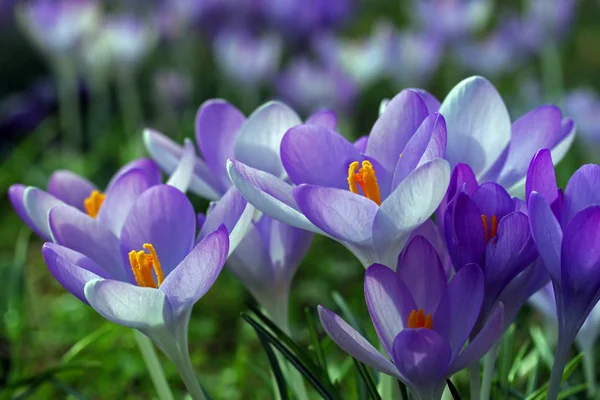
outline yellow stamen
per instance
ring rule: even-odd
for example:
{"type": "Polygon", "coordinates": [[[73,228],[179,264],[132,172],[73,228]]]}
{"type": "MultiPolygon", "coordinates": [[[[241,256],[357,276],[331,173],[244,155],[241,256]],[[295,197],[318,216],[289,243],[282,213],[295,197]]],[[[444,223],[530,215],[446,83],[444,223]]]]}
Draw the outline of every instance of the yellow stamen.
{"type": "Polygon", "coordinates": [[[493,214],[491,218],[490,224],[488,227],[488,219],[486,215],[481,215],[481,217],[484,233],[484,244],[488,244],[490,240],[495,239],[497,235],[498,221],[497,217],[493,214]]]}
{"type": "Polygon", "coordinates": [[[414,310],[409,314],[407,324],[407,328],[422,328],[433,329],[433,319],[431,314],[426,315],[422,309],[414,310]]]}
{"type": "Polygon", "coordinates": [[[96,218],[105,199],[106,195],[101,193],[97,189],[91,192],[89,197],[84,200],[84,207],[87,214],[93,218],[96,218]]]}
{"type": "Polygon", "coordinates": [[[164,280],[164,275],[156,252],[154,248],[151,244],[146,243],[142,247],[149,252],[147,253],[143,250],[139,251],[131,250],[128,255],[131,267],[135,277],[136,281],[140,287],[145,287],[158,288],[164,280]],[[153,270],[156,277],[156,283],[152,274],[153,270]]]}
{"type": "Polygon", "coordinates": [[[359,169],[359,164],[356,160],[349,165],[348,174],[348,180],[349,190],[354,193],[359,194],[358,187],[360,187],[365,197],[373,201],[380,206],[381,202],[380,191],[375,172],[372,165],[369,161],[366,160],[362,162],[362,167],[359,169]]]}

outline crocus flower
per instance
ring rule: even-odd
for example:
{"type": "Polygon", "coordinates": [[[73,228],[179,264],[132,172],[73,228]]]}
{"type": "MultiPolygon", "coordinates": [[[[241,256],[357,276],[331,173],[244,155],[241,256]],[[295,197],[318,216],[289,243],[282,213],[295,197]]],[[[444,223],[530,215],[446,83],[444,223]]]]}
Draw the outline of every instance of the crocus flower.
{"type": "Polygon", "coordinates": [[[552,105],[541,106],[527,113],[512,124],[506,107],[500,95],[491,83],[484,78],[475,76],[464,80],[451,90],[438,110],[445,117],[447,130],[447,144],[445,156],[453,168],[459,163],[468,164],[478,180],[483,182],[492,181],[500,184],[511,191],[518,192],[523,185],[529,161],[540,148],[548,148],[552,150],[554,162],[559,162],[566,153],[574,139],[575,125],[572,119],[563,117],[560,109],[552,105]]]}
{"type": "Polygon", "coordinates": [[[298,186],[294,187],[275,175],[249,166],[239,159],[229,161],[228,168],[232,182],[249,202],[264,213],[287,224],[331,237],[348,247],[361,261],[365,268],[375,262],[385,262],[391,266],[413,230],[425,222],[437,207],[444,195],[450,176],[449,163],[442,158],[446,144],[446,130],[443,116],[436,113],[430,114],[424,98],[432,96],[414,90],[405,90],[392,99],[376,122],[366,143],[364,153],[334,130],[311,124],[300,125],[289,130],[281,141],[281,161],[290,180],[298,186]]]}
{"type": "MultiPolygon", "coordinates": [[[[162,182],[161,174],[156,164],[148,159],[138,159],[124,166],[113,176],[103,193],[97,187],[86,179],[70,171],[60,170],[53,173],[49,180],[47,192],[35,187],[30,187],[20,184],[14,184],[9,189],[9,198],[17,214],[29,227],[44,240],[53,240],[48,223],[48,213],[53,206],[63,204],[68,205],[81,214],[97,219],[99,223],[103,224],[114,232],[118,232],[125,216],[135,197],[147,189],[162,182]]],[[[185,191],[189,182],[193,159],[193,147],[190,142],[186,147],[186,156],[174,172],[169,180],[169,184],[185,191]]]]}
{"type": "MultiPolygon", "coordinates": [[[[538,256],[531,236],[526,208],[522,200],[512,198],[502,186],[493,182],[478,184],[471,169],[466,164],[458,164],[453,172],[447,194],[438,211],[437,218],[445,234],[446,242],[454,267],[457,271],[473,263],[482,269],[484,280],[484,298],[479,322],[476,328],[480,327],[502,296],[507,314],[514,317],[527,299],[522,293],[531,295],[549,281],[541,267],[532,265],[538,256]],[[534,268],[536,272],[529,272],[540,278],[537,287],[530,288],[531,281],[519,275],[528,267],[534,268]],[[520,283],[510,285],[514,281],[520,283]]],[[[513,321],[506,319],[507,327],[513,321]]]]}
{"type": "Polygon", "coordinates": [[[397,33],[392,51],[392,55],[387,66],[387,72],[396,83],[398,87],[403,87],[428,83],[432,76],[438,69],[443,53],[443,43],[440,38],[428,32],[422,32],[411,30],[404,30],[397,33]]]}
{"type": "Polygon", "coordinates": [[[222,226],[195,246],[196,221],[193,207],[183,192],[173,187],[161,184],[152,187],[137,196],[126,217],[118,237],[106,229],[95,219],[67,205],[59,205],[52,208],[49,216],[50,224],[56,243],[46,243],[42,250],[45,261],[51,273],[70,292],[112,322],[139,330],[154,341],[173,362],[194,398],[200,398],[201,391],[189,360],[187,330],[193,305],[209,290],[219,275],[229,252],[228,232],[222,226]]]}
{"type": "Polygon", "coordinates": [[[366,272],[364,287],[366,302],[375,330],[387,356],[382,354],[340,317],[324,307],[319,305],[319,313],[322,326],[335,343],[356,359],[384,373],[400,379],[409,385],[415,399],[423,400],[440,399],[448,377],[479,360],[502,335],[503,307],[500,302],[480,332],[465,346],[474,327],[482,305],[484,293],[484,279],[481,270],[475,265],[469,265],[457,271],[453,278],[448,282],[439,258],[431,244],[420,235],[410,241],[400,258],[395,272],[386,266],[376,264],[369,267],[366,272]]]}
{"type": "Polygon", "coordinates": [[[541,258],[551,277],[555,295],[558,323],[558,340],[548,393],[548,399],[556,399],[561,381],[562,373],[568,359],[569,351],[576,336],[587,318],[600,299],[600,277],[598,273],[600,262],[600,200],[598,188],[600,188],[600,165],[585,165],[575,172],[569,181],[563,194],[557,187],[550,151],[545,149],[538,152],[532,161],[528,173],[526,191],[532,236],[536,243],[541,258]]]}
{"type": "Polygon", "coordinates": [[[563,100],[563,104],[565,111],[572,115],[574,120],[576,120],[580,136],[587,144],[600,145],[600,98],[596,92],[589,88],[584,89],[577,89],[567,94],[563,100]]]}

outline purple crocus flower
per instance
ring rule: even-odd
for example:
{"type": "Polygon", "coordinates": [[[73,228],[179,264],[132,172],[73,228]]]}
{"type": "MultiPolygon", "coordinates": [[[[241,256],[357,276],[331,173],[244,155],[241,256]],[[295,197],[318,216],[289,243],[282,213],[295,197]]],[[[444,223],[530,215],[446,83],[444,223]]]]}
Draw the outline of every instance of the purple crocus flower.
{"type": "Polygon", "coordinates": [[[49,270],[65,288],[111,322],[139,330],[155,342],[174,364],[194,398],[202,393],[192,369],[188,353],[187,329],[193,305],[209,290],[219,275],[229,252],[228,232],[222,226],[195,246],[196,221],[193,207],[184,193],[174,187],[162,184],[153,186],[137,196],[126,216],[119,236],[115,235],[96,220],[67,205],[59,205],[52,208],[49,217],[51,230],[56,243],[45,243],[42,252],[49,270]]]}
{"type": "Polygon", "coordinates": [[[529,112],[511,124],[511,120],[503,100],[492,84],[484,78],[475,76],[464,80],[451,90],[440,106],[439,111],[445,118],[447,130],[447,144],[445,156],[453,168],[459,163],[469,164],[477,179],[483,182],[492,181],[498,183],[511,191],[518,192],[523,185],[529,161],[540,148],[548,148],[552,150],[554,162],[560,161],[569,148],[574,138],[575,125],[572,119],[563,117],[560,109],[552,105],[541,106],[529,112]]]}
{"type": "Polygon", "coordinates": [[[540,265],[531,265],[538,257],[530,232],[526,206],[522,200],[511,197],[503,187],[494,182],[478,183],[471,169],[466,164],[458,164],[453,172],[447,194],[437,213],[437,218],[445,234],[446,242],[454,267],[457,271],[473,263],[482,270],[484,279],[484,297],[479,322],[476,327],[476,332],[499,301],[503,301],[506,311],[506,327],[508,327],[529,296],[548,282],[549,278],[540,265]]]}
{"type": "Polygon", "coordinates": [[[484,298],[484,279],[481,270],[472,264],[458,270],[449,283],[436,252],[429,242],[421,236],[416,236],[409,243],[399,259],[396,271],[379,264],[372,265],[366,271],[364,288],[367,305],[376,333],[389,359],[383,355],[339,316],[319,305],[319,313],[322,326],[335,343],[356,359],[384,373],[397,378],[408,384],[415,399],[440,399],[448,377],[479,360],[501,336],[503,331],[503,304],[499,304],[478,334],[465,346],[475,326],[484,298]]]}
{"type": "Polygon", "coordinates": [[[443,116],[436,113],[430,115],[426,102],[431,96],[421,91],[405,90],[392,99],[376,122],[366,143],[362,139],[356,146],[332,129],[310,124],[296,126],[286,133],[281,143],[281,161],[287,175],[295,187],[273,174],[246,165],[242,159],[229,160],[228,169],[232,182],[246,199],[258,209],[271,217],[293,226],[328,236],[342,243],[354,253],[366,267],[376,262],[392,265],[413,230],[425,222],[437,207],[444,195],[450,176],[449,163],[442,159],[446,145],[446,130],[443,116]]]}
{"type": "MultiPolygon", "coordinates": [[[[162,182],[161,174],[156,164],[148,159],[140,159],[129,163],[123,167],[113,176],[103,193],[97,187],[86,179],[70,171],[60,170],[53,173],[49,180],[47,192],[35,187],[30,187],[20,184],[14,184],[9,189],[9,198],[17,214],[29,227],[44,240],[52,241],[52,235],[48,222],[48,214],[51,208],[57,205],[68,205],[80,214],[94,218],[108,229],[114,232],[118,232],[130,207],[137,196],[147,189],[162,182]]],[[[185,192],[189,183],[193,159],[193,144],[186,144],[185,156],[167,182],[185,192]]]]}
{"type": "Polygon", "coordinates": [[[412,85],[419,85],[427,83],[438,69],[443,53],[443,43],[440,38],[428,32],[420,32],[412,30],[402,30],[396,36],[392,56],[387,66],[387,72],[400,88],[412,85]]]}
{"type": "Polygon", "coordinates": [[[575,172],[569,181],[564,192],[557,188],[551,154],[545,149],[539,151],[531,163],[528,173],[526,191],[532,236],[535,241],[542,260],[551,277],[555,295],[558,323],[558,340],[548,393],[548,399],[557,399],[563,371],[568,359],[570,348],[586,319],[600,299],[600,276],[597,272],[600,260],[600,198],[598,194],[600,185],[600,166],[591,164],[585,165],[575,172]]]}
{"type": "Polygon", "coordinates": [[[564,109],[577,121],[578,130],[583,140],[589,144],[600,145],[600,98],[596,92],[589,88],[575,90],[567,94],[563,100],[564,109]]]}

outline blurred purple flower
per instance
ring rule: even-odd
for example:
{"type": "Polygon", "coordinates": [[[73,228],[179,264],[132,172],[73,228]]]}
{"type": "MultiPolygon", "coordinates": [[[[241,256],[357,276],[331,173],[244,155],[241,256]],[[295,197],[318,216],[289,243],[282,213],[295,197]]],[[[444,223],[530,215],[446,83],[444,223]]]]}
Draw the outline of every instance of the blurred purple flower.
{"type": "Polygon", "coordinates": [[[184,110],[191,100],[193,88],[192,85],[192,81],[190,77],[174,69],[163,69],[156,71],[154,77],[154,96],[162,102],[165,102],[172,106],[175,110],[184,110]]]}
{"type": "Polygon", "coordinates": [[[567,34],[574,17],[576,4],[576,0],[527,0],[525,3],[525,10],[518,20],[518,35],[515,35],[516,42],[523,50],[533,54],[539,54],[548,44],[559,41],[567,34]]]}
{"type": "Polygon", "coordinates": [[[415,9],[414,11],[417,18],[428,32],[432,33],[446,40],[453,40],[458,39],[470,34],[486,25],[491,15],[493,4],[492,0],[422,0],[413,2],[415,9]]]}
{"type": "Polygon", "coordinates": [[[578,89],[566,94],[563,100],[564,110],[570,115],[572,115],[574,120],[577,124],[579,136],[585,141],[591,144],[600,145],[600,98],[597,93],[590,89],[578,89]]]}
{"type": "Polygon", "coordinates": [[[447,379],[453,374],[479,361],[503,334],[503,304],[498,304],[483,328],[465,345],[472,334],[481,308],[484,294],[484,279],[481,270],[476,265],[469,265],[459,270],[449,283],[435,250],[425,238],[418,236],[411,240],[400,258],[395,272],[387,267],[376,263],[366,270],[364,289],[368,310],[379,339],[388,357],[383,355],[339,316],[319,305],[319,313],[322,326],[334,342],[353,357],[369,366],[403,381],[409,385],[415,399],[440,399],[447,379]]]}
{"type": "Polygon", "coordinates": [[[569,181],[564,192],[557,187],[551,153],[546,149],[538,152],[532,161],[528,171],[526,192],[532,236],[536,243],[539,253],[552,280],[557,308],[558,328],[558,341],[548,394],[548,399],[557,399],[563,371],[568,359],[569,352],[577,334],[587,318],[600,299],[600,214],[600,166],[592,164],[585,165],[575,172],[569,181]]]}
{"type": "Polygon", "coordinates": [[[427,84],[433,75],[438,69],[441,59],[443,51],[442,41],[436,36],[429,33],[422,33],[410,30],[405,30],[398,33],[393,51],[394,56],[390,61],[387,67],[388,72],[392,77],[399,87],[403,87],[427,84]]]}
{"type": "Polygon", "coordinates": [[[143,60],[152,50],[156,44],[157,40],[156,34],[149,23],[140,19],[136,16],[123,14],[110,17],[105,20],[96,38],[99,42],[97,51],[99,52],[97,56],[111,60],[113,66],[118,67],[124,66],[129,67],[135,66],[143,60]]]}

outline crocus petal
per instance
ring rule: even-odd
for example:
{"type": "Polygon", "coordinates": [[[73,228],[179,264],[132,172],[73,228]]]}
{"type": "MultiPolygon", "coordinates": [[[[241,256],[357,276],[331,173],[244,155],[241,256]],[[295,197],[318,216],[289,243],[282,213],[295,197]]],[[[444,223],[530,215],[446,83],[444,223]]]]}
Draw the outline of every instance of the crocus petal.
{"type": "Polygon", "coordinates": [[[551,209],[544,197],[536,192],[531,192],[528,206],[531,234],[536,244],[539,254],[552,278],[556,282],[560,282],[561,268],[561,246],[563,238],[563,233],[560,226],[551,209]]]}
{"type": "Polygon", "coordinates": [[[115,236],[120,237],[122,226],[131,208],[140,195],[145,191],[154,185],[154,184],[144,171],[137,169],[130,169],[127,173],[121,174],[117,180],[112,184],[98,213],[97,220],[109,229],[115,236]]]}
{"type": "MultiPolygon", "coordinates": [[[[480,268],[474,264],[468,264],[459,270],[448,285],[448,295],[452,325],[448,339],[452,349],[454,358],[461,351],[464,345],[477,321],[483,300],[484,292],[484,278],[480,268]]],[[[434,325],[437,315],[434,315],[434,325]]]]}
{"type": "Polygon", "coordinates": [[[418,88],[409,89],[417,93],[422,99],[425,103],[427,107],[430,114],[438,112],[440,108],[441,104],[439,100],[435,96],[428,92],[422,89],[418,88]]]}
{"type": "MultiPolygon", "coordinates": [[[[144,131],[144,142],[147,150],[152,157],[164,172],[171,175],[176,169],[182,156],[183,148],[167,137],[153,130],[148,129],[144,131]]],[[[193,177],[190,184],[189,190],[200,196],[211,200],[215,200],[219,198],[221,193],[215,177],[211,174],[202,160],[196,157],[193,177]]]]}
{"type": "Polygon", "coordinates": [[[393,341],[396,336],[405,326],[407,320],[410,313],[417,308],[406,286],[394,271],[387,267],[379,264],[374,264],[368,268],[365,277],[364,288],[367,305],[373,324],[382,344],[388,354],[391,354],[393,341]]]}
{"type": "Polygon", "coordinates": [[[23,202],[28,216],[36,231],[40,233],[40,236],[46,240],[50,240],[52,236],[49,225],[48,215],[51,208],[58,205],[64,205],[64,203],[55,197],[46,192],[34,187],[27,187],[23,193],[23,202]]]}
{"type": "Polygon", "coordinates": [[[381,205],[375,217],[373,225],[373,239],[375,247],[381,259],[392,265],[403,247],[411,232],[428,219],[438,206],[446,193],[450,177],[450,168],[447,160],[437,159],[423,165],[408,175],[381,205]]]}
{"type": "MultiPolygon", "coordinates": [[[[236,249],[228,259],[227,266],[242,282],[255,297],[263,296],[268,297],[274,295],[276,291],[273,290],[277,283],[276,277],[273,268],[269,255],[268,248],[268,244],[265,237],[259,229],[256,224],[252,224],[236,249]]],[[[270,221],[269,217],[262,216],[270,221]]]]}
{"type": "Polygon", "coordinates": [[[152,160],[148,158],[140,158],[127,163],[118,170],[113,176],[106,187],[105,192],[109,191],[114,183],[120,178],[120,176],[128,172],[133,169],[141,170],[145,172],[149,181],[153,183],[154,185],[162,183],[162,179],[161,172],[158,165],[152,160]]]}
{"type": "MultiPolygon", "coordinates": [[[[282,278],[286,276],[290,281],[293,276],[296,269],[306,254],[310,246],[313,237],[312,233],[301,230],[275,220],[271,220],[269,250],[271,262],[274,266],[279,268],[278,273],[282,278]]],[[[264,216],[263,219],[269,218],[264,216]]]]}
{"type": "Polygon", "coordinates": [[[477,335],[459,355],[455,357],[447,372],[448,376],[478,362],[491,348],[501,337],[504,331],[503,327],[504,307],[500,302],[488,318],[485,324],[481,330],[477,335]]]}
{"type": "Polygon", "coordinates": [[[45,243],[42,248],[42,252],[45,262],[54,278],[67,290],[82,301],[88,303],[84,293],[85,284],[89,281],[96,279],[109,278],[109,275],[99,266],[94,261],[80,253],[74,251],[62,246],[52,243],[45,243]]]}
{"type": "Polygon", "coordinates": [[[440,112],[446,120],[448,138],[446,157],[453,166],[460,162],[469,164],[477,176],[483,175],[492,165],[500,155],[511,139],[511,126],[509,114],[500,95],[491,83],[482,77],[476,76],[465,79],[453,88],[443,102],[440,108],[440,112]]]}
{"type": "Polygon", "coordinates": [[[189,139],[185,138],[182,156],[176,168],[169,178],[167,184],[180,190],[185,193],[190,185],[193,176],[196,157],[193,142],[189,139]]]}
{"type": "Polygon", "coordinates": [[[89,303],[97,312],[110,321],[123,326],[138,329],[142,331],[169,325],[173,319],[171,307],[164,292],[155,288],[139,287],[128,283],[111,280],[92,280],[85,285],[85,296],[89,303]]]}
{"type": "Polygon", "coordinates": [[[492,182],[485,182],[476,189],[471,196],[471,198],[477,206],[482,215],[486,215],[488,219],[495,215],[499,220],[500,219],[509,213],[513,211],[514,207],[512,198],[506,190],[499,184],[492,182]]]}
{"type": "Polygon", "coordinates": [[[203,103],[198,110],[195,123],[196,131],[196,139],[200,150],[208,168],[217,175],[221,184],[221,191],[225,191],[230,185],[226,172],[226,160],[234,156],[234,150],[235,138],[246,119],[243,113],[226,101],[221,99],[212,99],[203,103]]]}
{"type": "Polygon", "coordinates": [[[576,130],[576,125],[572,118],[564,118],[562,122],[562,130],[561,135],[563,139],[551,149],[552,157],[555,163],[557,163],[562,160],[570,148],[575,138],[576,130]]]}
{"type": "Polygon", "coordinates": [[[337,345],[353,357],[365,364],[389,375],[399,378],[401,377],[394,365],[353,328],[340,317],[319,304],[318,310],[320,321],[325,331],[337,345]]]}
{"type": "Polygon", "coordinates": [[[578,169],[571,177],[565,189],[563,207],[562,223],[566,225],[579,211],[593,205],[600,205],[600,191],[597,189],[600,188],[600,166],[595,164],[587,164],[578,169]]]}
{"type": "Polygon", "coordinates": [[[365,154],[378,160],[383,167],[389,171],[394,171],[399,157],[410,138],[417,130],[429,113],[425,104],[420,95],[411,90],[403,90],[390,101],[383,112],[375,123],[370,133],[365,154]]]}
{"type": "Polygon", "coordinates": [[[245,199],[255,207],[271,217],[289,225],[317,233],[322,233],[322,231],[306,218],[303,214],[299,212],[293,195],[293,187],[282,180],[266,172],[254,169],[234,160],[229,160],[227,165],[230,178],[232,182],[245,199]]]}
{"type": "Polygon", "coordinates": [[[422,309],[427,314],[434,314],[443,295],[446,291],[447,281],[446,275],[443,269],[438,255],[433,247],[428,240],[421,236],[415,236],[407,245],[400,257],[397,272],[411,294],[417,309],[422,309]]]}
{"type": "Polygon", "coordinates": [[[359,138],[358,138],[353,144],[356,149],[361,153],[363,153],[366,151],[366,147],[368,142],[368,136],[363,136],[359,138]]]}
{"type": "Polygon", "coordinates": [[[394,188],[412,171],[426,162],[434,160],[436,158],[443,158],[445,153],[446,143],[446,128],[444,118],[438,113],[428,115],[416,132],[410,139],[403,150],[396,166],[393,181],[392,188],[394,188]]]}
{"type": "Polygon", "coordinates": [[[283,103],[273,101],[265,104],[252,113],[240,130],[237,137],[234,150],[235,158],[240,161],[254,168],[268,172],[276,176],[282,176],[283,170],[279,154],[281,141],[285,133],[291,128],[302,123],[296,112],[283,103]]]}
{"type": "Polygon", "coordinates": [[[134,278],[130,269],[124,270],[119,250],[119,240],[111,231],[98,221],[70,206],[61,205],[52,208],[49,214],[49,222],[51,231],[56,243],[83,254],[91,259],[107,271],[112,279],[128,281],[134,278]]]}
{"type": "Polygon", "coordinates": [[[336,132],[320,126],[303,124],[290,129],[285,135],[281,143],[281,160],[288,175],[295,184],[305,183],[315,185],[339,188],[348,190],[348,167],[353,162],[362,160],[360,153],[348,140],[336,132]]]}
{"type": "Polygon", "coordinates": [[[460,193],[451,207],[453,208],[446,211],[444,225],[446,238],[453,261],[454,266],[457,270],[470,263],[483,264],[485,252],[485,241],[481,213],[473,200],[465,193],[460,193]]]}
{"type": "Polygon", "coordinates": [[[420,226],[413,231],[411,237],[422,236],[433,246],[437,254],[441,258],[442,265],[447,277],[449,277],[453,275],[452,261],[444,238],[441,229],[432,219],[428,219],[420,226]]]}
{"type": "Polygon", "coordinates": [[[531,161],[527,174],[526,187],[526,200],[529,201],[530,194],[534,191],[538,192],[542,196],[543,196],[548,204],[552,204],[556,199],[558,195],[558,190],[552,157],[550,151],[547,149],[541,149],[536,154],[531,161]]]}
{"type": "Polygon", "coordinates": [[[463,192],[471,195],[479,186],[476,178],[472,170],[467,164],[459,163],[453,169],[447,192],[444,199],[441,203],[436,212],[436,218],[441,230],[444,230],[444,217],[449,204],[457,195],[459,193],[463,192]]]}
{"type": "Polygon", "coordinates": [[[299,208],[306,217],[316,226],[331,236],[339,240],[357,244],[370,243],[373,223],[378,207],[376,203],[369,199],[346,190],[310,185],[300,185],[294,189],[294,196],[299,208]]]}
{"type": "Polygon", "coordinates": [[[319,125],[328,129],[335,130],[337,126],[337,118],[336,114],[333,110],[329,109],[320,109],[315,112],[311,115],[309,117],[306,121],[307,124],[319,125]]]}
{"type": "Polygon", "coordinates": [[[192,249],[196,230],[196,216],[192,205],[185,195],[179,190],[167,185],[156,185],[142,193],[131,209],[125,221],[122,229],[120,246],[124,264],[129,266],[128,253],[133,250],[138,251],[143,250],[143,244],[150,243],[155,249],[166,277],[192,249]]]}
{"type": "Polygon", "coordinates": [[[429,329],[424,328],[420,329],[407,329],[400,332],[394,340],[393,345],[392,358],[398,370],[407,380],[412,385],[414,390],[424,395],[423,391],[430,391],[429,396],[420,398],[433,398],[434,389],[439,380],[444,378],[448,365],[450,364],[452,353],[450,346],[446,340],[436,332],[429,329]]]}
{"type": "Polygon", "coordinates": [[[226,261],[229,251],[229,242],[227,229],[223,226],[207,236],[199,243],[195,247],[165,279],[160,288],[167,296],[175,317],[179,315],[186,309],[190,309],[212,286],[218,277],[226,261]]]}
{"type": "Polygon", "coordinates": [[[70,171],[64,170],[58,170],[53,173],[49,179],[47,189],[48,193],[49,193],[67,204],[84,211],[84,202],[96,188],[90,181],[70,171]]]}
{"type": "Polygon", "coordinates": [[[512,125],[512,132],[509,153],[502,172],[498,178],[497,181],[506,187],[510,187],[518,182],[526,173],[530,160],[539,149],[551,148],[560,141],[562,113],[558,107],[551,105],[543,105],[531,111],[516,121],[512,125]]]}
{"type": "Polygon", "coordinates": [[[51,240],[50,235],[43,232],[30,218],[25,206],[24,201],[24,194],[27,187],[23,185],[19,184],[15,184],[10,186],[8,193],[9,199],[14,209],[17,214],[29,228],[35,232],[40,237],[45,240],[51,240]]]}

